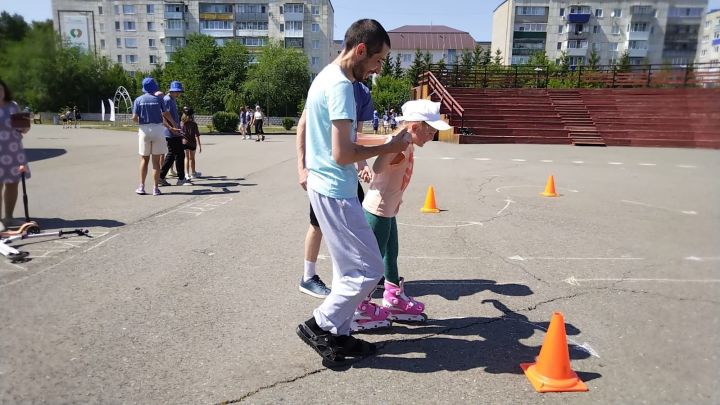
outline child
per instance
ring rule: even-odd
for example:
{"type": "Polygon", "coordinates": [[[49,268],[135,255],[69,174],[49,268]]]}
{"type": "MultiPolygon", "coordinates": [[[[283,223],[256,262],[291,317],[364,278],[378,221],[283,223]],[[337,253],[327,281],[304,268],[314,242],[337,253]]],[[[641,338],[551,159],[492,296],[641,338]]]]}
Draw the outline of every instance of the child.
{"type": "MultiPolygon", "coordinates": [[[[398,132],[406,131],[412,135],[412,142],[402,153],[381,155],[376,159],[373,165],[374,174],[363,204],[366,218],[376,237],[385,265],[384,275],[385,279],[382,304],[388,315],[387,319],[391,321],[424,321],[428,317],[423,313],[425,305],[404,294],[404,280],[399,277],[397,268],[398,246],[398,238],[396,218],[402,200],[402,196],[412,176],[414,162],[413,145],[422,147],[426,142],[431,141],[438,130],[446,130],[451,128],[448,124],[441,120],[439,112],[440,104],[426,100],[414,100],[404,104],[402,108],[403,116],[396,119],[405,123],[399,127],[398,132]]],[[[368,296],[359,306],[354,320],[362,316],[362,306],[371,303],[368,296]]]]}
{"type": "Polygon", "coordinates": [[[191,107],[185,106],[183,109],[183,114],[181,118],[184,139],[183,140],[186,158],[185,161],[185,171],[187,180],[192,180],[193,178],[197,178],[202,174],[196,171],[195,161],[195,154],[196,148],[200,154],[202,149],[199,130],[197,125],[194,121],[194,112],[191,107]]]}
{"type": "Polygon", "coordinates": [[[377,110],[374,110],[373,113],[372,123],[373,131],[374,134],[378,134],[379,120],[379,118],[377,110]]]}

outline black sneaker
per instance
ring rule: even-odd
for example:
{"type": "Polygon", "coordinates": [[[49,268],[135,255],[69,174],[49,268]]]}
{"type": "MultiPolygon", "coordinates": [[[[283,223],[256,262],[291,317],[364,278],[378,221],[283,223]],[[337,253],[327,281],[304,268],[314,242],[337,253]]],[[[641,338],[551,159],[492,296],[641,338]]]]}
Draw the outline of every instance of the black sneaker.
{"type": "Polygon", "coordinates": [[[297,326],[296,331],[297,335],[308,345],[316,351],[323,359],[323,363],[327,366],[335,366],[342,365],[345,359],[336,341],[337,336],[330,333],[308,325],[308,322],[303,322],[297,326]]]}
{"type": "Polygon", "coordinates": [[[383,277],[378,281],[377,288],[378,289],[382,289],[383,291],[385,287],[384,286],[385,278],[383,277]]]}
{"type": "Polygon", "coordinates": [[[350,335],[346,336],[345,335],[335,336],[335,341],[338,345],[338,352],[344,356],[353,357],[366,357],[377,353],[377,346],[373,343],[358,339],[350,335]]]}
{"type": "Polygon", "coordinates": [[[302,277],[299,287],[299,291],[300,291],[316,298],[324,299],[330,294],[331,290],[324,283],[319,277],[318,275],[314,275],[310,280],[304,281],[302,277]]]}

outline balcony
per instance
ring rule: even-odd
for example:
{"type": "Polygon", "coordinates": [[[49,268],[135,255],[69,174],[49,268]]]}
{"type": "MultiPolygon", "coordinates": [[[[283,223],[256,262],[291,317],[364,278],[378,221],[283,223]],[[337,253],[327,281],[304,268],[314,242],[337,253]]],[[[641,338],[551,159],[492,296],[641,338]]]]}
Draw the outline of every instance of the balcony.
{"type": "Polygon", "coordinates": [[[257,13],[237,12],[236,15],[236,21],[240,22],[241,21],[248,21],[252,22],[259,21],[268,21],[268,13],[257,13]]]}
{"type": "Polygon", "coordinates": [[[165,28],[164,31],[164,36],[167,37],[185,37],[185,29],[182,27],[178,28],[174,27],[170,28],[165,28]]]}
{"type": "Polygon", "coordinates": [[[200,13],[199,18],[201,20],[233,20],[234,18],[234,14],[232,13],[200,13]]]}
{"type": "Polygon", "coordinates": [[[303,30],[289,30],[285,29],[284,34],[285,38],[303,38],[304,36],[303,30]]]}
{"type": "Polygon", "coordinates": [[[263,30],[259,29],[237,29],[236,32],[236,36],[245,37],[264,37],[268,36],[268,31],[267,29],[263,30]]]}
{"type": "Polygon", "coordinates": [[[290,38],[286,37],[285,40],[285,47],[288,48],[303,48],[304,46],[304,39],[302,38],[290,38]]]}
{"type": "Polygon", "coordinates": [[[285,21],[303,21],[304,19],[304,13],[300,12],[286,12],[285,11],[284,16],[285,21]]]}
{"type": "Polygon", "coordinates": [[[588,48],[586,47],[584,48],[568,48],[567,47],[566,52],[568,56],[583,56],[583,57],[587,55],[588,48]]]}
{"type": "Polygon", "coordinates": [[[649,6],[631,6],[631,13],[632,19],[641,19],[654,18],[656,15],[656,8],[649,6]]]}
{"type": "Polygon", "coordinates": [[[712,44],[712,46],[716,46],[720,45],[720,38],[716,38],[718,39],[713,39],[712,44]]]}
{"type": "Polygon", "coordinates": [[[567,17],[568,22],[573,23],[587,23],[589,22],[592,15],[590,12],[570,12],[567,17]]]}
{"type": "Polygon", "coordinates": [[[648,51],[647,49],[628,49],[629,57],[634,58],[643,58],[647,57],[648,51]]]}
{"type": "Polygon", "coordinates": [[[629,40],[648,41],[650,37],[650,32],[648,31],[637,31],[633,32],[627,32],[627,39],[629,40]]]}
{"type": "Polygon", "coordinates": [[[545,39],[547,35],[546,32],[526,31],[514,31],[513,36],[515,38],[519,39],[524,38],[545,39]]]}
{"type": "Polygon", "coordinates": [[[174,12],[166,11],[164,14],[164,18],[167,19],[180,19],[180,20],[184,19],[184,17],[183,12],[174,12]]]}
{"type": "Polygon", "coordinates": [[[566,34],[568,35],[568,39],[573,40],[579,40],[577,39],[583,40],[588,38],[589,34],[589,32],[585,31],[570,31],[566,34]]]}
{"type": "Polygon", "coordinates": [[[207,35],[214,38],[222,38],[233,37],[234,35],[234,30],[232,29],[200,29],[200,33],[204,35],[207,35]]]}

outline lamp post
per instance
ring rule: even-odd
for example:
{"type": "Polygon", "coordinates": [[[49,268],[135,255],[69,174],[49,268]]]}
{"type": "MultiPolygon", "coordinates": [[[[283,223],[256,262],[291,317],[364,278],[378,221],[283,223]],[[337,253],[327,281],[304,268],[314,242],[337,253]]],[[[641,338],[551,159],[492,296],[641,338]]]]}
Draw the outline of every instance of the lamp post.
{"type": "Polygon", "coordinates": [[[536,73],[536,88],[540,88],[540,74],[543,70],[542,68],[538,67],[537,66],[534,70],[536,73]]]}

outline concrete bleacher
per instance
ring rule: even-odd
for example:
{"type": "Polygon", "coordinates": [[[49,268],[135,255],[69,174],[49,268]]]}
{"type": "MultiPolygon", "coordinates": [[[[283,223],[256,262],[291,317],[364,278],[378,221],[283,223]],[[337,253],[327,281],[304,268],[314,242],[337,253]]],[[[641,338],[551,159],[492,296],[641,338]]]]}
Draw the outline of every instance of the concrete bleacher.
{"type": "Polygon", "coordinates": [[[463,109],[462,117],[458,114],[450,114],[451,124],[457,129],[455,139],[460,143],[528,143],[633,146],[695,147],[720,148],[720,89],[684,88],[623,88],[601,89],[488,89],[447,87],[447,91],[463,109]],[[466,128],[464,135],[462,127],[466,128]]]}

